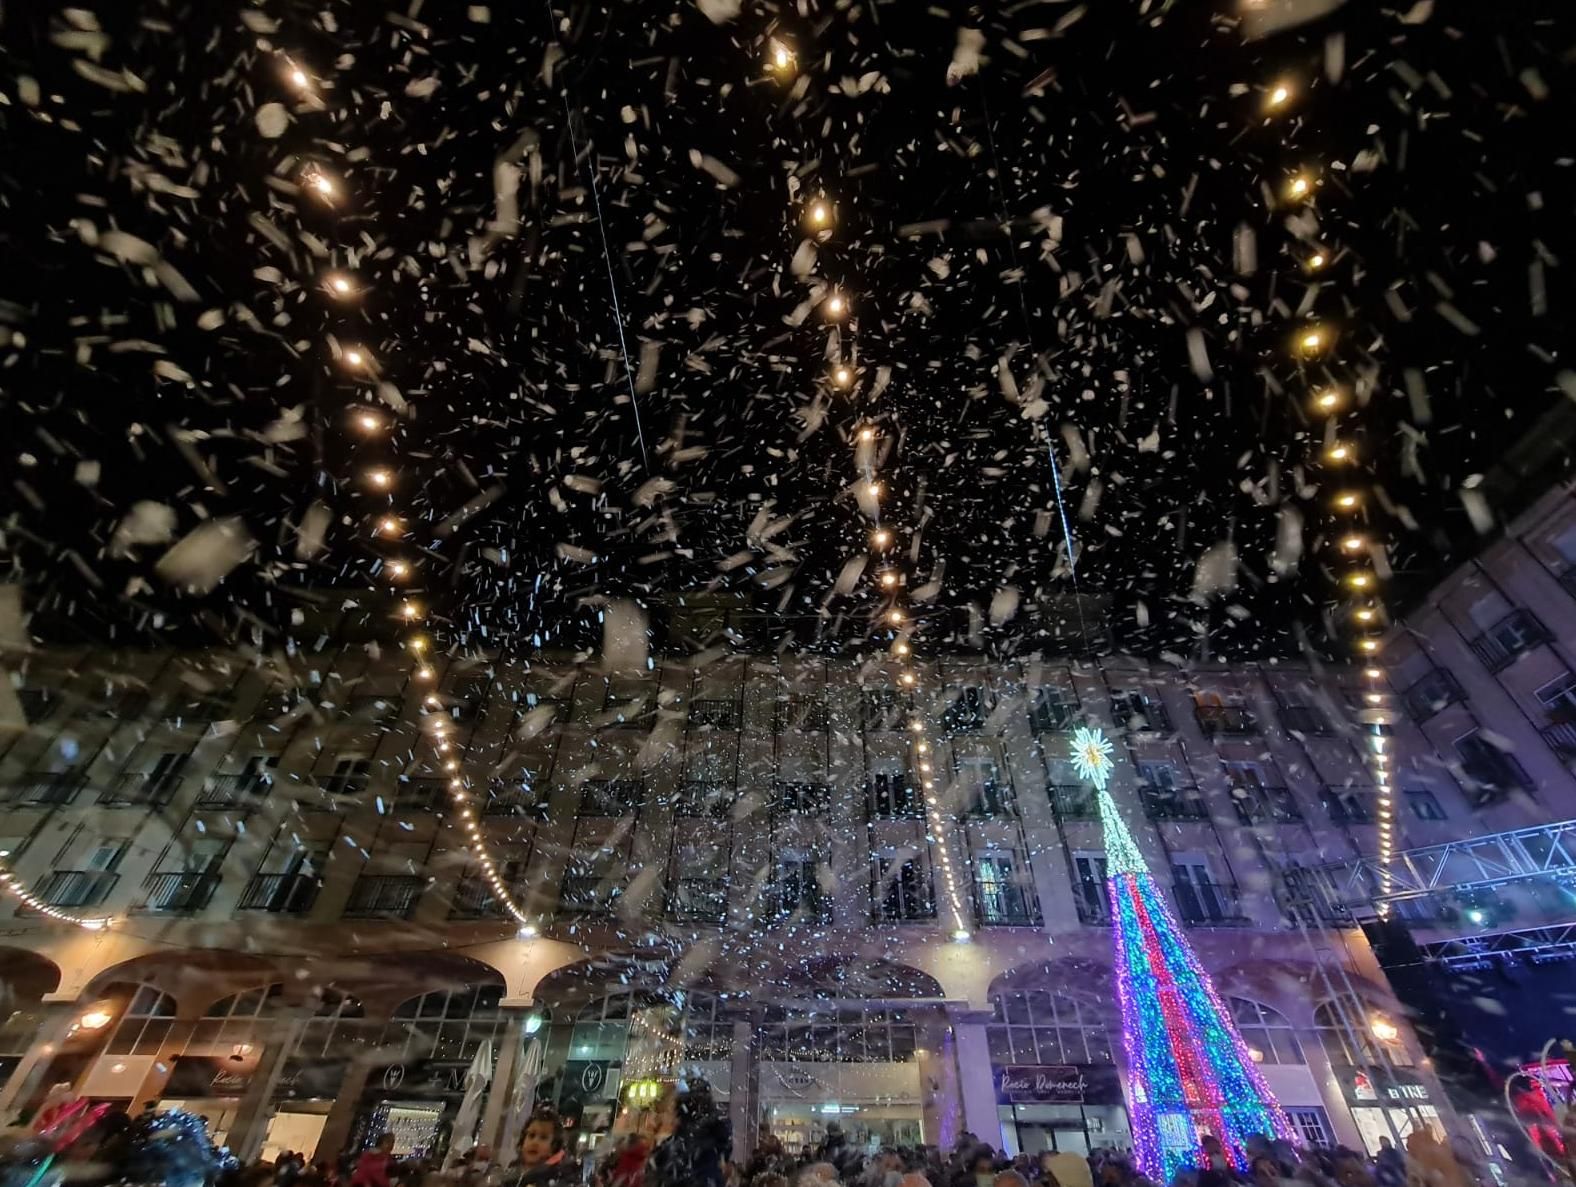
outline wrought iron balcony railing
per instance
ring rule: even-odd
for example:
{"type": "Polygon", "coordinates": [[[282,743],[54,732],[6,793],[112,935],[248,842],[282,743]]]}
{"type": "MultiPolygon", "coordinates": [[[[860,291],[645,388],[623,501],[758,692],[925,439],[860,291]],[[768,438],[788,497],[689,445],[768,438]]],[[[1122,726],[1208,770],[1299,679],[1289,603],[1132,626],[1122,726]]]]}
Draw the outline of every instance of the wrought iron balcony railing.
{"type": "Polygon", "coordinates": [[[1210,817],[1206,803],[1196,788],[1160,787],[1140,787],[1140,795],[1146,816],[1155,821],[1208,821],[1210,817]]]}
{"type": "Polygon", "coordinates": [[[264,911],[277,914],[303,914],[310,910],[320,889],[320,880],[315,876],[302,873],[289,874],[260,874],[253,877],[247,886],[238,905],[239,909],[264,911]]]}
{"type": "Polygon", "coordinates": [[[346,917],[407,919],[413,911],[427,880],[415,875],[361,875],[355,884],[344,912],[346,917]]]}
{"type": "Polygon", "coordinates": [[[147,893],[138,911],[178,914],[194,913],[208,906],[220,881],[220,876],[215,873],[172,872],[152,874],[147,881],[147,893]]]}
{"type": "Polygon", "coordinates": [[[37,898],[49,906],[63,908],[87,907],[100,905],[106,900],[119,880],[119,874],[112,871],[84,870],[56,870],[47,876],[35,892],[37,898]]]}

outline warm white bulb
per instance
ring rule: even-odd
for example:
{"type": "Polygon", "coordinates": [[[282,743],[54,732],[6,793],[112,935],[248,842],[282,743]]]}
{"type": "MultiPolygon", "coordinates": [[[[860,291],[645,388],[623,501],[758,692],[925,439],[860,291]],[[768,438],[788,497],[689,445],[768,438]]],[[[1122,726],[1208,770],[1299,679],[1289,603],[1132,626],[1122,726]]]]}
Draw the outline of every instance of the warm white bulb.
{"type": "Polygon", "coordinates": [[[1307,195],[1310,189],[1310,181],[1304,176],[1300,175],[1292,179],[1289,188],[1289,192],[1293,198],[1298,198],[1303,197],[1307,195]]]}
{"type": "Polygon", "coordinates": [[[834,379],[839,386],[847,385],[851,378],[851,373],[847,367],[838,367],[834,373],[834,379]]]}
{"type": "Polygon", "coordinates": [[[356,349],[350,349],[345,352],[344,357],[345,361],[349,366],[358,368],[364,365],[365,361],[365,357],[362,352],[356,349]]]}
{"type": "Polygon", "coordinates": [[[360,426],[367,431],[374,431],[381,427],[381,423],[377,417],[371,414],[362,414],[359,418],[360,426]]]}
{"type": "Polygon", "coordinates": [[[1313,269],[1319,269],[1323,267],[1326,262],[1325,256],[1321,253],[1315,253],[1308,260],[1309,267],[1313,269]]]}
{"type": "Polygon", "coordinates": [[[1320,349],[1323,343],[1323,337],[1321,333],[1317,331],[1312,331],[1307,333],[1301,338],[1300,343],[1303,349],[1307,351],[1316,351],[1320,349]]]}
{"type": "Polygon", "coordinates": [[[829,313],[834,316],[839,316],[845,311],[845,302],[840,296],[834,295],[827,300],[827,308],[829,313]]]}
{"type": "Polygon", "coordinates": [[[385,488],[389,486],[391,482],[391,476],[387,470],[374,470],[369,475],[369,479],[374,486],[381,488],[385,488]]]}
{"type": "Polygon", "coordinates": [[[310,81],[307,75],[299,68],[291,70],[290,79],[293,84],[300,88],[304,88],[308,86],[310,81]]]}
{"type": "Polygon", "coordinates": [[[1289,97],[1290,93],[1287,87],[1281,85],[1276,87],[1270,92],[1269,99],[1270,106],[1279,106],[1285,103],[1289,97]]]}
{"type": "Polygon", "coordinates": [[[385,534],[396,534],[399,529],[398,521],[392,518],[384,518],[379,525],[379,530],[385,534]]]}

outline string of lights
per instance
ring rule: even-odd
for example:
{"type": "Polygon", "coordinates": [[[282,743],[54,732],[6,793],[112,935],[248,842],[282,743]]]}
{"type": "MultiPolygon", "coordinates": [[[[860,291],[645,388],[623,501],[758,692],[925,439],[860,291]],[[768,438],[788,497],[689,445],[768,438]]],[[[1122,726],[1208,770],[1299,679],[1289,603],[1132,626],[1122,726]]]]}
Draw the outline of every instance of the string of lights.
{"type": "MultiPolygon", "coordinates": [[[[1338,337],[1332,326],[1311,319],[1294,333],[1290,345],[1304,383],[1309,410],[1323,425],[1315,467],[1335,489],[1325,500],[1325,538],[1331,542],[1339,582],[1344,588],[1352,651],[1360,666],[1362,713],[1367,732],[1365,759],[1376,789],[1380,896],[1393,889],[1395,807],[1386,732],[1391,719],[1385,673],[1375,659],[1382,650],[1386,616],[1379,592],[1380,573],[1386,571],[1382,547],[1361,529],[1370,500],[1348,475],[1362,465],[1357,442],[1361,435],[1358,417],[1364,404],[1333,375],[1338,337]]],[[[1338,248],[1323,242],[1317,217],[1321,178],[1312,167],[1300,167],[1286,178],[1280,193],[1281,207],[1290,215],[1305,213],[1316,217],[1287,219],[1296,241],[1296,266],[1316,287],[1329,282],[1322,279],[1341,257],[1338,248]]],[[[1283,77],[1262,91],[1262,116],[1273,122],[1295,110],[1308,115],[1310,88],[1283,77]]],[[[1388,904],[1380,901],[1379,914],[1388,914],[1388,904]]]]}
{"type": "MultiPolygon", "coordinates": [[[[434,762],[445,774],[453,815],[450,823],[463,833],[463,842],[498,905],[518,924],[521,936],[535,936],[537,927],[515,899],[489,849],[483,829],[475,781],[466,774],[466,752],[451,732],[452,719],[436,692],[426,692],[420,701],[421,734],[431,749],[434,762]]],[[[369,536],[378,549],[377,571],[388,589],[398,594],[417,574],[419,550],[409,547],[414,528],[396,509],[396,470],[389,464],[377,464],[364,471],[363,480],[372,497],[387,500],[370,521],[369,536]]],[[[430,638],[420,630],[426,611],[414,597],[401,600],[398,616],[405,630],[400,645],[410,660],[411,677],[422,686],[434,686],[437,679],[430,638]]],[[[376,379],[382,370],[369,348],[361,345],[340,346],[337,337],[328,332],[329,349],[345,377],[353,383],[376,379]]],[[[324,321],[332,323],[336,306],[343,311],[339,322],[348,322],[348,310],[365,290],[357,276],[340,270],[325,275],[321,288],[330,299],[324,321]]],[[[313,163],[301,175],[306,192],[333,206],[347,206],[352,200],[347,184],[313,163]]],[[[365,438],[379,441],[394,461],[399,438],[385,418],[359,402],[350,420],[365,438]]],[[[285,56],[281,79],[302,100],[319,99],[308,110],[326,111],[317,82],[295,61],[285,56]]]]}
{"type": "MultiPolygon", "coordinates": [[[[853,497],[858,510],[871,523],[865,566],[875,584],[880,610],[875,629],[888,638],[898,692],[910,698],[907,720],[910,775],[922,793],[928,845],[938,870],[951,917],[953,939],[962,943],[970,940],[969,917],[948,840],[956,834],[957,816],[946,811],[936,790],[935,752],[918,699],[920,675],[914,651],[918,624],[904,604],[905,578],[896,562],[897,531],[881,518],[881,500],[885,489],[877,468],[879,435],[875,425],[863,422],[853,431],[854,453],[853,497]]],[[[840,284],[825,284],[811,293],[833,338],[825,354],[833,361],[826,381],[834,391],[854,398],[859,378],[858,352],[850,346],[845,349],[844,330],[851,340],[858,323],[853,316],[853,299],[840,284]]],[[[837,222],[836,206],[824,190],[803,203],[801,226],[822,245],[833,240],[837,222]]],[[[767,45],[769,70],[787,83],[796,75],[797,55],[787,42],[772,36],[767,45]]]]}

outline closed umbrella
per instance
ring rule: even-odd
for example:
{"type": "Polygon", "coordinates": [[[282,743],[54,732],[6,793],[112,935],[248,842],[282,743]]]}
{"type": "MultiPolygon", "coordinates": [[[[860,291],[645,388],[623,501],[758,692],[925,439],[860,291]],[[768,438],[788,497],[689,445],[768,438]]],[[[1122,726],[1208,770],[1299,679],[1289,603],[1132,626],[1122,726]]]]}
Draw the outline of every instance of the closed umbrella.
{"type": "Polygon", "coordinates": [[[465,1077],[465,1092],[453,1125],[450,1142],[443,1167],[448,1169],[466,1149],[470,1149],[473,1144],[480,1117],[485,1090],[492,1077],[493,1065],[491,1040],[486,1040],[479,1046],[465,1077]]]}

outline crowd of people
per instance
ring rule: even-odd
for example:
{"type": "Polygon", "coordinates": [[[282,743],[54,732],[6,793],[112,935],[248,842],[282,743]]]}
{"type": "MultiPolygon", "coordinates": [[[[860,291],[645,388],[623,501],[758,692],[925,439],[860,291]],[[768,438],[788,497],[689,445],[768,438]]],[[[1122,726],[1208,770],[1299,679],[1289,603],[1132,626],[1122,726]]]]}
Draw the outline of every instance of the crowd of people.
{"type": "Polygon", "coordinates": [[[271,1160],[242,1165],[208,1139],[206,1119],[176,1110],[131,1117],[96,1106],[51,1105],[26,1130],[10,1132],[0,1147],[0,1187],[46,1187],[114,1182],[156,1182],[169,1187],[810,1187],[1414,1187],[1479,1187],[1461,1159],[1424,1129],[1410,1135],[1404,1152],[1385,1138],[1375,1158],[1344,1148],[1299,1147],[1283,1139],[1251,1138],[1245,1150],[1229,1154],[1213,1136],[1202,1139],[1196,1168],[1183,1171],[1169,1184],[1156,1184],[1136,1167],[1129,1152],[1111,1147],[1085,1155],[1047,1151],[1009,1157],[968,1132],[944,1149],[935,1146],[873,1147],[850,1140],[834,1122],[820,1142],[790,1150],[773,1135],[764,1134],[746,1160],[735,1160],[730,1124],[703,1082],[672,1095],[659,1119],[651,1116],[607,1138],[595,1157],[581,1161],[556,1112],[546,1107],[531,1112],[515,1149],[498,1157],[481,1145],[453,1157],[395,1156],[395,1135],[387,1132],[335,1164],[310,1162],[304,1154],[284,1150],[271,1160]]]}

